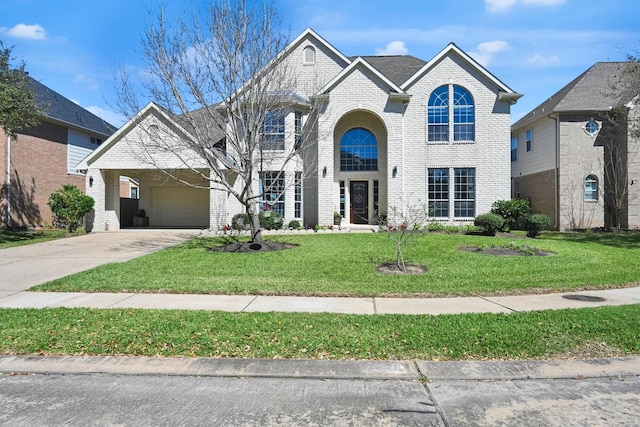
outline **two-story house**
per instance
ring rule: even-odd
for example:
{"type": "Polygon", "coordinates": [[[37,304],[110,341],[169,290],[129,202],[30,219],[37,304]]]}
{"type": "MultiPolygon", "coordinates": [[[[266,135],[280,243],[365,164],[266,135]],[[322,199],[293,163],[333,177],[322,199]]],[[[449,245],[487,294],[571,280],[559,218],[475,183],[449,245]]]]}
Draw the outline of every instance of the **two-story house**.
{"type": "MultiPolygon", "coordinates": [[[[261,194],[266,187],[274,194],[263,194],[263,207],[279,210],[286,222],[295,219],[308,226],[333,224],[334,211],[343,215],[345,224],[377,224],[378,216],[386,214],[391,206],[402,208],[403,204],[420,202],[428,204],[431,219],[451,224],[471,223],[476,216],[489,211],[493,201],[510,198],[510,161],[509,147],[510,107],[520,96],[454,44],[450,44],[428,62],[411,56],[346,56],[311,29],[307,29],[282,50],[292,71],[297,74],[296,104],[288,111],[269,116],[265,121],[265,134],[279,144],[295,144],[299,131],[310,120],[309,105],[321,103],[323,107],[314,111],[314,129],[305,145],[306,155],[286,166],[283,174],[261,170],[254,191],[261,194]]],[[[157,133],[156,122],[177,141],[190,137],[188,127],[180,126],[180,119],[151,102],[78,166],[87,172],[87,192],[96,199],[94,231],[118,229],[122,224],[117,188],[118,176],[130,176],[140,183],[140,209],[145,209],[152,227],[206,227],[216,230],[229,223],[234,214],[242,212],[242,206],[222,192],[211,189],[195,175],[191,186],[185,186],[158,170],[163,167],[170,168],[174,176],[182,169],[182,181],[193,168],[207,168],[205,163],[188,155],[189,166],[162,156],[137,143],[147,134],[157,133]],[[153,164],[139,160],[144,156],[154,157],[153,164]]]]}
{"type": "Polygon", "coordinates": [[[532,211],[550,216],[556,228],[562,230],[608,227],[640,228],[640,155],[638,148],[638,127],[640,123],[636,106],[638,93],[623,90],[618,94],[615,88],[625,88],[623,67],[635,65],[631,63],[603,62],[594,65],[531,111],[513,125],[511,135],[512,197],[531,200],[532,211]]]}
{"type": "Polygon", "coordinates": [[[0,166],[3,182],[0,198],[0,226],[39,226],[53,223],[51,212],[47,203],[50,195],[64,184],[73,184],[84,190],[85,186],[85,176],[76,169],[77,164],[117,130],[115,127],[68,99],[30,77],[29,87],[33,92],[35,102],[41,110],[40,125],[21,130],[15,139],[9,139],[0,128],[0,166]]]}

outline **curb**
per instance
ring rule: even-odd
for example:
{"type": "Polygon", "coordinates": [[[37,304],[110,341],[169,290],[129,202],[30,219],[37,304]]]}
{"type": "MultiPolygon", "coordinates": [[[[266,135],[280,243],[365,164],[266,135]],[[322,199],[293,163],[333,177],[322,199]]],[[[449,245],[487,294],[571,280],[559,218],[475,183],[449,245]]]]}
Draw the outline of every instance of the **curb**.
{"type": "Polygon", "coordinates": [[[150,375],[273,378],[310,379],[350,379],[373,380],[418,380],[421,376],[412,361],[349,361],[313,360],[244,359],[186,358],[160,358],[136,356],[0,356],[0,373],[81,374],[150,375]]]}
{"type": "Polygon", "coordinates": [[[500,381],[538,379],[574,379],[640,376],[640,357],[628,357],[624,358],[591,359],[579,360],[534,360],[512,361],[481,361],[477,362],[453,361],[434,362],[430,361],[420,361],[416,363],[420,372],[426,375],[429,381],[484,381],[493,380],[500,381]]]}

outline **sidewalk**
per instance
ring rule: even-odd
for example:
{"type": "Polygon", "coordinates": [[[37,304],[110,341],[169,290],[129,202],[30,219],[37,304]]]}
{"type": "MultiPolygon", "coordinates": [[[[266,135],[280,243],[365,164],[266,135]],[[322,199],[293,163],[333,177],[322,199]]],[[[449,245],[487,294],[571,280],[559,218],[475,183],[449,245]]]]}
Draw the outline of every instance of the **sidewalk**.
{"type": "Polygon", "coordinates": [[[420,298],[359,298],[229,295],[155,294],[111,293],[69,293],[13,291],[0,291],[0,308],[21,308],[84,307],[105,309],[110,308],[171,309],[194,310],[214,310],[234,312],[321,312],[370,315],[377,314],[424,314],[429,315],[471,313],[502,313],[554,309],[593,307],[612,305],[640,304],[640,287],[629,288],[533,295],[492,297],[420,298]]]}

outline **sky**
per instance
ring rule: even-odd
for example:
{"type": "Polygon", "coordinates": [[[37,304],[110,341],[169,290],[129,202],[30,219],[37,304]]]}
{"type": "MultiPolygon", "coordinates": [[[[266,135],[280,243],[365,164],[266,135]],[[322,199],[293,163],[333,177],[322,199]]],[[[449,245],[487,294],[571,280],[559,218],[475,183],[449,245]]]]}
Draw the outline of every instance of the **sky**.
{"type": "MultiPolygon", "coordinates": [[[[351,0],[274,0],[292,40],[309,26],[346,56],[407,54],[429,61],[451,42],[469,54],[514,91],[525,95],[511,108],[513,123],[597,62],[626,60],[628,54],[640,56],[640,1],[636,0],[351,0]]],[[[140,43],[145,27],[153,23],[147,11],[159,4],[159,0],[0,0],[0,40],[12,50],[16,66],[23,61],[30,76],[116,126],[122,125],[125,119],[114,105],[116,72],[123,69],[143,75],[140,43]]],[[[169,13],[178,15],[191,6],[191,2],[201,3],[208,0],[167,0],[169,13]]]]}

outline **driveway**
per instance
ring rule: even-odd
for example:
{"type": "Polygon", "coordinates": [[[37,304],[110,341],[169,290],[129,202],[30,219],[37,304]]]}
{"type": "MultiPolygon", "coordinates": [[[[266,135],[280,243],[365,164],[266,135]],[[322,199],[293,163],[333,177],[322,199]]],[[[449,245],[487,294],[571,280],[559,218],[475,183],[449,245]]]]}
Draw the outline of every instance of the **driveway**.
{"type": "Polygon", "coordinates": [[[100,265],[113,262],[121,262],[165,248],[176,245],[195,235],[200,234],[200,230],[125,230],[115,232],[95,233],[30,245],[0,249],[0,297],[27,289],[42,283],[93,268],[100,265]]]}

